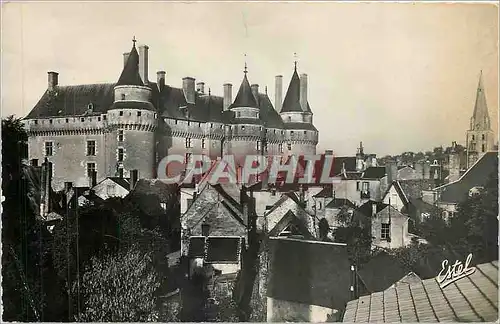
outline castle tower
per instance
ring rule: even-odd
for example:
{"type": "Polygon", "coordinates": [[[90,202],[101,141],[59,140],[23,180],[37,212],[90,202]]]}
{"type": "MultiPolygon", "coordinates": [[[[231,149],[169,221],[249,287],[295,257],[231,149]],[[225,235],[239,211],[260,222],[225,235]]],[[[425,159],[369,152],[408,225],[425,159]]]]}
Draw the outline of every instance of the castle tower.
{"type": "Polygon", "coordinates": [[[481,71],[478,84],[474,109],[470,122],[470,127],[466,135],[467,164],[467,168],[471,167],[474,163],[488,151],[492,150],[494,145],[494,135],[490,123],[490,119],[486,99],[482,78],[482,71],[481,71]]]}
{"type": "Polygon", "coordinates": [[[109,155],[110,167],[109,174],[117,176],[129,177],[131,170],[138,170],[140,178],[153,178],[155,167],[155,139],[154,134],[157,124],[156,111],[151,101],[151,89],[144,84],[139,72],[139,55],[135,46],[135,37],[133,47],[128,57],[120,77],[114,88],[114,103],[108,111],[108,124],[111,130],[108,140],[111,149],[109,155]]]}
{"type": "Polygon", "coordinates": [[[301,155],[312,155],[316,153],[316,146],[318,142],[318,132],[313,123],[313,115],[307,99],[308,89],[308,82],[307,75],[303,74],[299,77],[297,70],[297,61],[295,63],[294,71],[285,97],[281,108],[280,115],[285,125],[286,131],[285,141],[286,147],[284,151],[286,155],[296,154],[301,155]]]}
{"type": "Polygon", "coordinates": [[[256,155],[264,153],[263,141],[264,135],[264,128],[263,123],[260,118],[260,111],[258,103],[259,98],[258,93],[258,85],[250,86],[247,76],[248,71],[245,63],[244,77],[234,101],[228,109],[234,114],[230,131],[230,144],[229,152],[235,156],[235,162],[240,165],[246,155],[256,155]]]}

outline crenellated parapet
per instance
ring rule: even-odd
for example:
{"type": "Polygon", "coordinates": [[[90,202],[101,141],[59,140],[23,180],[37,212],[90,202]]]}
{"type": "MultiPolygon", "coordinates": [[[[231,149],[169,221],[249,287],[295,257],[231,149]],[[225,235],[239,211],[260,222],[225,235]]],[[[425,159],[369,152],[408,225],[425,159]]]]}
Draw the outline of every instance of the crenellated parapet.
{"type": "Polygon", "coordinates": [[[28,119],[24,120],[24,126],[29,136],[50,136],[73,135],[88,135],[101,134],[108,131],[108,125],[105,114],[100,114],[98,115],[62,117],[57,117],[34,119],[28,119]]]}
{"type": "Polygon", "coordinates": [[[152,110],[133,108],[133,103],[126,103],[125,108],[117,107],[116,104],[112,107],[113,109],[108,110],[107,117],[108,122],[109,126],[113,129],[121,129],[151,132],[155,131],[158,125],[156,112],[152,110]]]}

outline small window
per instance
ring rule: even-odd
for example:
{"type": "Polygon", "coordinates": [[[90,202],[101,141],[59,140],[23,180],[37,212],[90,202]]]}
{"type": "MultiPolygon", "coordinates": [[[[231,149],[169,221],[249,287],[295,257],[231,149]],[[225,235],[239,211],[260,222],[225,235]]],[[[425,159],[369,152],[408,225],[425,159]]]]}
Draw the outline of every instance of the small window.
{"type": "Polygon", "coordinates": [[[307,133],[307,131],[304,131],[304,135],[308,134],[307,133]]]}
{"type": "Polygon", "coordinates": [[[119,142],[123,142],[124,138],[124,131],[125,130],[122,129],[118,130],[118,140],[119,142]]]}
{"type": "Polygon", "coordinates": [[[210,225],[205,223],[203,223],[201,227],[202,227],[202,236],[207,236],[209,235],[210,225]]]}
{"type": "Polygon", "coordinates": [[[96,173],[96,164],[93,162],[89,162],[91,163],[87,163],[87,175],[88,177],[92,177],[94,173],[95,171],[96,173]]]}
{"type": "Polygon", "coordinates": [[[280,144],[278,146],[279,153],[283,153],[283,146],[284,145],[280,144]]]}
{"type": "Polygon", "coordinates": [[[65,120],[66,123],[69,123],[69,119],[67,117],[65,120]]]}
{"type": "Polygon", "coordinates": [[[124,171],[123,167],[119,167],[118,170],[118,176],[121,178],[123,178],[124,175],[124,171]]]}
{"type": "Polygon", "coordinates": [[[98,117],[98,122],[102,121],[101,120],[101,117],[98,117]]]}
{"type": "Polygon", "coordinates": [[[81,118],[81,122],[84,122],[85,120],[85,118],[81,118]]]}
{"type": "Polygon", "coordinates": [[[245,126],[241,126],[241,129],[244,130],[245,128],[245,126]]]}
{"type": "Polygon", "coordinates": [[[259,151],[261,150],[261,141],[257,141],[256,144],[256,150],[259,151]]]}
{"type": "Polygon", "coordinates": [[[178,120],[175,120],[175,125],[179,124],[178,123],[178,120]]]}
{"type": "Polygon", "coordinates": [[[360,181],[357,181],[356,184],[356,190],[359,191],[360,191],[360,181]]]}
{"type": "Polygon", "coordinates": [[[53,154],[53,143],[51,142],[45,142],[45,156],[52,156],[53,154]]]}
{"type": "Polygon", "coordinates": [[[204,139],[201,140],[201,145],[202,149],[205,149],[206,147],[206,140],[204,139]]]}
{"type": "Polygon", "coordinates": [[[388,240],[390,236],[390,224],[383,224],[385,223],[381,224],[381,239],[384,240],[388,240]]]}
{"type": "Polygon", "coordinates": [[[87,156],[95,156],[96,154],[96,141],[94,140],[90,140],[88,141],[87,142],[87,156]]]}
{"type": "Polygon", "coordinates": [[[485,144],[482,144],[482,152],[485,152],[485,144]]]}
{"type": "Polygon", "coordinates": [[[52,118],[51,120],[50,118],[49,123],[52,124],[53,122],[52,118]]]}
{"type": "Polygon", "coordinates": [[[119,111],[119,116],[123,116],[124,114],[124,112],[123,111],[119,111]]]}
{"type": "Polygon", "coordinates": [[[121,96],[121,100],[125,100],[126,98],[126,94],[122,93],[121,96]]]}
{"type": "Polygon", "coordinates": [[[106,115],[103,115],[103,120],[106,120],[106,115]]]}
{"type": "Polygon", "coordinates": [[[213,126],[212,122],[211,124],[210,122],[210,128],[214,127],[213,126]]]}
{"type": "Polygon", "coordinates": [[[472,140],[476,139],[475,138],[474,134],[473,136],[472,134],[472,140]]]}
{"type": "Polygon", "coordinates": [[[287,148],[289,151],[292,150],[292,145],[293,144],[289,143],[287,144],[287,148]]]}
{"type": "Polygon", "coordinates": [[[362,186],[363,192],[368,192],[369,190],[369,182],[363,182],[362,186]]]}
{"type": "Polygon", "coordinates": [[[137,114],[138,117],[141,117],[141,111],[138,111],[137,114]]]}
{"type": "Polygon", "coordinates": [[[293,135],[294,135],[294,131],[291,131],[290,134],[293,135]]]}
{"type": "Polygon", "coordinates": [[[199,122],[198,127],[201,127],[201,123],[200,124],[199,122]]]}
{"type": "Polygon", "coordinates": [[[186,138],[185,141],[185,147],[188,148],[192,148],[192,139],[190,138],[186,138]]]}
{"type": "Polygon", "coordinates": [[[122,162],[124,159],[124,149],[122,148],[118,148],[118,162],[122,162]]]}
{"type": "Polygon", "coordinates": [[[37,125],[38,124],[38,120],[34,120],[34,124],[37,125]]]}
{"type": "Polygon", "coordinates": [[[486,135],[482,134],[482,140],[485,140],[485,136],[486,135]]]}
{"type": "Polygon", "coordinates": [[[185,163],[186,165],[190,163],[192,159],[192,153],[186,153],[185,156],[185,163]]]}

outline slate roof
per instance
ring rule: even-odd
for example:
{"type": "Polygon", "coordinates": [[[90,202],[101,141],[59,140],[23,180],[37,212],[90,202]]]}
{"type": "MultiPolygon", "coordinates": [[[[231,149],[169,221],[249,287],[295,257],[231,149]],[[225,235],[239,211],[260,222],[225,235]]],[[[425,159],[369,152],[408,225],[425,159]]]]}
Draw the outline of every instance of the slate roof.
{"type": "Polygon", "coordinates": [[[356,207],[349,199],[341,198],[334,198],[324,207],[327,208],[339,208],[345,206],[352,207],[350,208],[354,208],[356,207]]]}
{"type": "MultiPolygon", "coordinates": [[[[283,102],[281,112],[304,112],[300,104],[300,79],[296,69],[295,69],[293,74],[286,94],[283,102]]],[[[305,112],[312,113],[308,102],[305,112]]]]}
{"type": "Polygon", "coordinates": [[[462,278],[441,289],[436,278],[429,279],[407,285],[397,285],[382,292],[379,292],[348,302],[342,322],[431,322],[442,321],[465,322],[495,322],[498,318],[498,261],[476,265],[476,271],[467,277],[462,278]]]}
{"type": "Polygon", "coordinates": [[[476,186],[485,186],[490,178],[493,172],[498,172],[498,152],[488,152],[480,158],[473,166],[456,181],[434,189],[440,193],[440,201],[451,203],[458,203],[468,198],[469,190],[476,186]]]}
{"type": "Polygon", "coordinates": [[[285,123],[284,124],[285,128],[288,129],[306,130],[317,131],[317,130],[314,125],[308,123],[304,123],[296,122],[297,123],[291,122],[287,122],[285,123]]]}
{"type": "Polygon", "coordinates": [[[130,190],[130,180],[129,178],[113,177],[107,177],[107,178],[102,180],[101,182],[106,181],[104,180],[109,179],[122,187],[128,190],[130,190]]]}
{"type": "Polygon", "coordinates": [[[334,156],[333,161],[333,165],[332,169],[334,169],[333,173],[334,175],[338,175],[340,174],[342,170],[342,166],[345,165],[346,172],[347,171],[356,171],[356,157],[345,157],[339,156],[341,157],[334,156]]]}
{"type": "Polygon", "coordinates": [[[330,185],[326,186],[320,191],[320,192],[313,196],[316,198],[326,198],[333,197],[333,187],[330,185]]]}
{"type": "Polygon", "coordinates": [[[368,167],[363,173],[362,179],[378,179],[383,178],[386,174],[386,168],[384,167],[368,167]]]}
{"type": "Polygon", "coordinates": [[[380,202],[376,202],[372,200],[370,200],[358,207],[357,211],[358,211],[367,217],[371,218],[372,216],[372,205],[375,204],[377,205],[376,209],[377,213],[381,211],[390,205],[380,202]]]}
{"type": "Polygon", "coordinates": [[[398,195],[402,201],[405,205],[405,206],[409,203],[409,199],[404,191],[401,186],[400,181],[393,181],[389,187],[384,194],[384,199],[392,187],[394,187],[398,195]]]}
{"type": "Polygon", "coordinates": [[[168,184],[156,179],[141,179],[137,181],[137,182],[133,190],[133,193],[151,194],[157,196],[162,203],[167,203],[172,202],[172,200],[178,193],[180,189],[177,184],[168,184]]]}
{"type": "Polygon", "coordinates": [[[144,86],[144,83],[140,76],[139,71],[139,55],[137,51],[134,42],[134,45],[129,55],[126,63],[123,69],[118,81],[116,85],[129,85],[144,86]]]}
{"type": "Polygon", "coordinates": [[[332,243],[285,238],[271,238],[269,242],[269,265],[267,296],[275,299],[300,303],[308,305],[315,305],[338,309],[343,309],[350,296],[351,277],[350,264],[348,257],[346,244],[332,243]]]}
{"type": "Polygon", "coordinates": [[[258,108],[257,104],[256,99],[253,94],[245,71],[245,74],[241,84],[238,92],[233,103],[229,108],[246,107],[258,108]]]}
{"type": "Polygon", "coordinates": [[[405,194],[409,199],[417,199],[422,197],[422,190],[429,190],[433,188],[436,180],[430,179],[417,179],[415,180],[399,180],[399,184],[401,188],[405,194]]]}
{"type": "Polygon", "coordinates": [[[382,251],[376,255],[370,258],[370,259],[358,272],[359,277],[367,289],[369,293],[382,291],[388,288],[406,276],[410,271],[403,266],[396,258],[382,251]]]}

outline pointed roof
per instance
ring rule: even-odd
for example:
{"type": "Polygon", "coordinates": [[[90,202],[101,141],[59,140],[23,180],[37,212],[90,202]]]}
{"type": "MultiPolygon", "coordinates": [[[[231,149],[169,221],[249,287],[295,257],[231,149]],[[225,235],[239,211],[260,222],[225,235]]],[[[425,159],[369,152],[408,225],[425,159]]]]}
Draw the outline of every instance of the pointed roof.
{"type": "Polygon", "coordinates": [[[491,130],[490,123],[490,119],[486,99],[482,78],[482,71],[481,71],[478,84],[474,109],[472,118],[471,119],[471,130],[491,130]]]}
{"type": "Polygon", "coordinates": [[[135,40],[134,44],[120,77],[116,85],[130,85],[145,86],[140,76],[139,71],[139,55],[136,49],[135,44],[135,40]]]}
{"type": "Polygon", "coordinates": [[[252,92],[251,87],[247,78],[247,73],[246,64],[245,66],[244,77],[240,86],[239,90],[235,99],[233,103],[230,107],[231,108],[242,107],[247,107],[258,108],[257,102],[255,97],[252,92]]]}
{"type": "Polygon", "coordinates": [[[296,68],[295,68],[282,106],[280,113],[287,112],[301,112],[303,111],[300,104],[300,79],[298,74],[296,68]]]}

